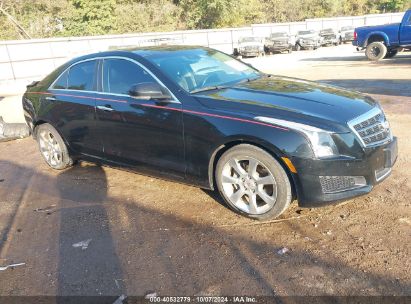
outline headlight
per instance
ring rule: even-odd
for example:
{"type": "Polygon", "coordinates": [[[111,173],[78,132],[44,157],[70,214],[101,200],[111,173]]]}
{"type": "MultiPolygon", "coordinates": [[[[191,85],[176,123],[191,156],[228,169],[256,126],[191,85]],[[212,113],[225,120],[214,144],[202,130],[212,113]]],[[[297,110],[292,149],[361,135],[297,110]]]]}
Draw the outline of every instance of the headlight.
{"type": "Polygon", "coordinates": [[[338,150],[334,141],[332,137],[332,133],[312,126],[294,122],[266,117],[256,117],[255,119],[259,121],[280,126],[283,126],[301,133],[309,140],[314,153],[317,158],[323,158],[338,155],[338,150]]]}

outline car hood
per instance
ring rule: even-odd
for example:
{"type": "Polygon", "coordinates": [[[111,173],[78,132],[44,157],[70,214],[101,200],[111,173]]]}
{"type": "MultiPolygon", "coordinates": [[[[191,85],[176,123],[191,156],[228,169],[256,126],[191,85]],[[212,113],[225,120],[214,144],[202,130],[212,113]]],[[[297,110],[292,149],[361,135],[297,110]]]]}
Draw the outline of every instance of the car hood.
{"type": "Polygon", "coordinates": [[[277,37],[275,38],[270,38],[271,41],[282,42],[287,42],[291,39],[287,37],[277,37]]]}
{"type": "Polygon", "coordinates": [[[263,43],[259,42],[242,42],[244,43],[239,43],[239,47],[259,47],[263,46],[263,43]]]}
{"type": "Polygon", "coordinates": [[[297,37],[300,39],[318,39],[319,37],[319,35],[315,34],[310,34],[306,35],[301,35],[297,37]]]}
{"type": "Polygon", "coordinates": [[[347,132],[347,122],[365,113],[375,107],[377,103],[371,98],[360,93],[328,85],[298,79],[279,76],[265,76],[255,80],[239,84],[229,88],[205,92],[196,95],[197,99],[206,107],[253,117],[262,116],[307,123],[330,131],[341,132],[347,132]]]}
{"type": "Polygon", "coordinates": [[[327,32],[325,33],[321,33],[320,36],[324,37],[335,36],[337,35],[335,33],[327,32]]]}

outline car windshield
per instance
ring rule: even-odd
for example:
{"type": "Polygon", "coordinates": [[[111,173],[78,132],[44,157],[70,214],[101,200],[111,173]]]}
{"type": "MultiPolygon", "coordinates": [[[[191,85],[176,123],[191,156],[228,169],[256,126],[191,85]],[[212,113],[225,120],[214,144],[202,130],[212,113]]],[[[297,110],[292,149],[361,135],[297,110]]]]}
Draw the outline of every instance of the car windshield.
{"type": "Polygon", "coordinates": [[[272,38],[287,37],[288,35],[287,33],[283,32],[280,32],[276,33],[272,33],[271,36],[272,38]]]}
{"type": "Polygon", "coordinates": [[[306,31],[300,31],[299,30],[298,35],[304,35],[313,34],[316,32],[313,30],[310,30],[306,31]]]}
{"type": "Polygon", "coordinates": [[[241,43],[254,42],[261,42],[261,38],[253,37],[243,37],[245,38],[240,38],[239,42],[241,43]]]}
{"type": "Polygon", "coordinates": [[[209,89],[223,87],[233,85],[240,82],[253,80],[261,76],[260,72],[246,64],[223,53],[215,50],[199,48],[197,49],[187,49],[164,51],[154,51],[144,57],[154,64],[174,82],[187,92],[195,92],[204,91],[209,89]]]}

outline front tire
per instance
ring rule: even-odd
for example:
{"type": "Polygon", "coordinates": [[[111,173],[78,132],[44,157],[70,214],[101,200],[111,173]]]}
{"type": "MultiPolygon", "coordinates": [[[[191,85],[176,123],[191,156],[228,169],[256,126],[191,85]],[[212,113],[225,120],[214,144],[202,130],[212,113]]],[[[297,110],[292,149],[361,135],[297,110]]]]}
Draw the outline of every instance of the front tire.
{"type": "Polygon", "coordinates": [[[265,151],[252,145],[246,144],[241,144],[230,149],[222,155],[217,164],[215,173],[217,186],[221,195],[229,207],[235,211],[250,218],[261,220],[276,218],[284,212],[290,204],[292,199],[292,193],[290,181],[287,174],[278,161],[265,151]]]}
{"type": "Polygon", "coordinates": [[[61,170],[65,169],[69,167],[73,164],[73,160],[69,155],[67,147],[64,142],[62,138],[59,134],[54,127],[46,123],[41,125],[36,128],[36,137],[42,157],[50,167],[57,170],[61,170]]]}
{"type": "Polygon", "coordinates": [[[367,46],[366,53],[367,58],[372,61],[378,61],[383,59],[386,55],[388,50],[387,49],[387,48],[383,42],[373,42],[367,46]]]}
{"type": "Polygon", "coordinates": [[[395,57],[398,53],[398,50],[389,50],[384,58],[391,58],[395,57]]]}

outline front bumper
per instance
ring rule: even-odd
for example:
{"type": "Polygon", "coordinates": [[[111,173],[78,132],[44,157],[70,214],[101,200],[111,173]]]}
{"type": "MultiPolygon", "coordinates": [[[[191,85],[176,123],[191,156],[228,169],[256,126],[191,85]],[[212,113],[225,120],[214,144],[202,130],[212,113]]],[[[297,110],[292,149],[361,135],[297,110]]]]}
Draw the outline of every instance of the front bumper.
{"type": "Polygon", "coordinates": [[[318,43],[314,41],[300,41],[299,43],[301,47],[305,49],[308,48],[312,48],[319,47],[320,45],[319,41],[318,43]]]}
{"type": "Polygon", "coordinates": [[[280,52],[292,49],[293,46],[290,44],[273,44],[275,45],[271,45],[267,46],[268,50],[272,52],[280,52]]]}
{"type": "Polygon", "coordinates": [[[322,43],[322,45],[327,45],[334,44],[338,43],[338,42],[337,38],[332,38],[330,39],[324,39],[322,43]]]}
{"type": "Polygon", "coordinates": [[[316,207],[362,195],[369,193],[375,185],[381,182],[389,176],[392,168],[396,161],[398,153],[397,139],[395,136],[390,143],[385,145],[373,148],[367,148],[363,159],[358,160],[344,159],[323,160],[313,159],[291,158],[292,162],[296,168],[298,173],[294,176],[299,204],[301,207],[316,207]],[[320,177],[341,177],[365,177],[365,184],[358,186],[354,186],[345,190],[338,190],[324,193],[324,185],[320,181],[320,177]]]}
{"type": "Polygon", "coordinates": [[[239,53],[241,56],[250,57],[256,57],[263,53],[264,53],[264,51],[254,50],[242,50],[244,51],[239,51],[239,53]]]}

